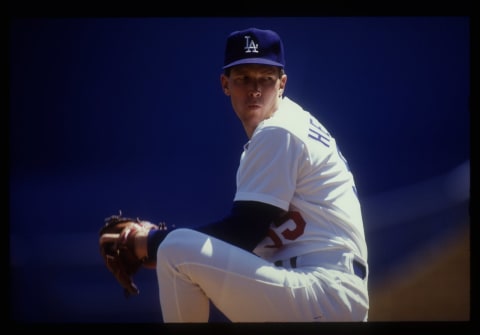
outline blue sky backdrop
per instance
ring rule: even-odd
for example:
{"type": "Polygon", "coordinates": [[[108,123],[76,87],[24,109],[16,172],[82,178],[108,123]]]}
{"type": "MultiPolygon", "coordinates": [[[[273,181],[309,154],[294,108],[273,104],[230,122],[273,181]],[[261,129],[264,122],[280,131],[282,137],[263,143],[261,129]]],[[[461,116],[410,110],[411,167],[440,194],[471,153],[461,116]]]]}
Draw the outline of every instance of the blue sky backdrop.
{"type": "MultiPolygon", "coordinates": [[[[218,219],[228,213],[235,190],[235,173],[246,136],[220,86],[225,39],[231,31],[252,27],[276,30],[284,40],[287,80],[286,95],[317,116],[335,137],[355,176],[360,197],[365,205],[365,225],[370,247],[372,274],[416,245],[449,227],[467,215],[464,204],[448,217],[443,214],[443,200],[429,205],[439,218],[420,221],[406,220],[419,231],[415,233],[405,225],[383,225],[384,218],[371,203],[394,191],[447,175],[463,166],[463,182],[468,184],[470,152],[470,22],[468,17],[397,17],[390,17],[118,18],[19,18],[9,21],[9,131],[11,264],[21,269],[27,264],[63,266],[61,240],[45,246],[41,252],[30,250],[33,232],[42,227],[42,234],[53,236],[93,236],[90,242],[96,248],[96,234],[104,218],[121,210],[127,215],[186,226],[192,226],[218,219]]],[[[380,206],[383,212],[403,215],[413,208],[394,201],[380,206]]],[[[18,318],[34,318],[34,314],[18,303],[15,310],[18,318]]],[[[21,301],[25,288],[18,279],[13,295],[13,302],[21,301]]],[[[461,189],[442,187],[439,192],[447,197],[461,189]]],[[[49,292],[56,279],[44,280],[44,291],[49,292]]],[[[99,264],[99,259],[88,256],[82,264],[99,264]]],[[[80,260],[84,245],[77,241],[80,260]]],[[[429,192],[422,200],[433,201],[429,192]]]]}

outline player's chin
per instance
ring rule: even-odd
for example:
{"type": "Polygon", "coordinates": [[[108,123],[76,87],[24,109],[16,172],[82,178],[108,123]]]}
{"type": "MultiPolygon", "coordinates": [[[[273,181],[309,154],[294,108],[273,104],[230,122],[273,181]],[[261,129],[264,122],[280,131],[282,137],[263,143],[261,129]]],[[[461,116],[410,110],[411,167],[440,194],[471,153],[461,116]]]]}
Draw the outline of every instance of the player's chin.
{"type": "Polygon", "coordinates": [[[264,119],[264,114],[265,114],[262,108],[258,107],[254,107],[250,108],[247,108],[243,111],[241,119],[244,121],[253,122],[259,122],[264,119]]]}

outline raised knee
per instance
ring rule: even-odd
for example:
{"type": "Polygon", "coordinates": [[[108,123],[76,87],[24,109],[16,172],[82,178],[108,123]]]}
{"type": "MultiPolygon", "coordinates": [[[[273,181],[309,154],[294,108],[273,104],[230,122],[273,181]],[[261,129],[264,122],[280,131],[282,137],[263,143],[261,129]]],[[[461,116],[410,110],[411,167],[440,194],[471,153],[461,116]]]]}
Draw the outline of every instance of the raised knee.
{"type": "Polygon", "coordinates": [[[175,247],[184,243],[190,239],[192,235],[196,233],[192,229],[184,228],[177,228],[169,233],[165,238],[159,245],[159,249],[166,249],[171,247],[175,247]]]}

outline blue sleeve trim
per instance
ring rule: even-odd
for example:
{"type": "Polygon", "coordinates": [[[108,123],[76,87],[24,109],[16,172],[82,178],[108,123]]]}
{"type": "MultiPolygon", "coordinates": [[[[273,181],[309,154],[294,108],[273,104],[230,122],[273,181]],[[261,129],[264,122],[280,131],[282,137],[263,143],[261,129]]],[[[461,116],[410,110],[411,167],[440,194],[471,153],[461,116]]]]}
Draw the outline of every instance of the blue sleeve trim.
{"type": "Polygon", "coordinates": [[[167,235],[167,231],[163,230],[151,230],[148,235],[147,240],[147,250],[148,260],[151,261],[156,261],[157,255],[157,251],[158,247],[163,240],[166,236],[167,235]]]}

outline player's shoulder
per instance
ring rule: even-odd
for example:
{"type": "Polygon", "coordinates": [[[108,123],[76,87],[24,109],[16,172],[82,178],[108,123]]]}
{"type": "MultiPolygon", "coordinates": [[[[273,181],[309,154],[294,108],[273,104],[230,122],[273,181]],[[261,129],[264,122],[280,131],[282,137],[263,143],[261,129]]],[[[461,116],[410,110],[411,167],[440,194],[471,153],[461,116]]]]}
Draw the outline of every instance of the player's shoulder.
{"type": "Polygon", "coordinates": [[[262,125],[265,127],[276,127],[285,129],[289,130],[293,130],[300,127],[304,127],[308,119],[308,113],[299,105],[291,100],[287,98],[283,98],[278,109],[271,118],[264,121],[262,125]]]}
{"type": "Polygon", "coordinates": [[[284,131],[293,134],[300,138],[303,138],[309,134],[311,127],[321,127],[325,132],[329,132],[326,129],[318,120],[314,115],[292,100],[286,97],[284,97],[278,109],[272,118],[268,119],[263,122],[262,127],[267,128],[276,128],[280,131],[284,131]]]}

